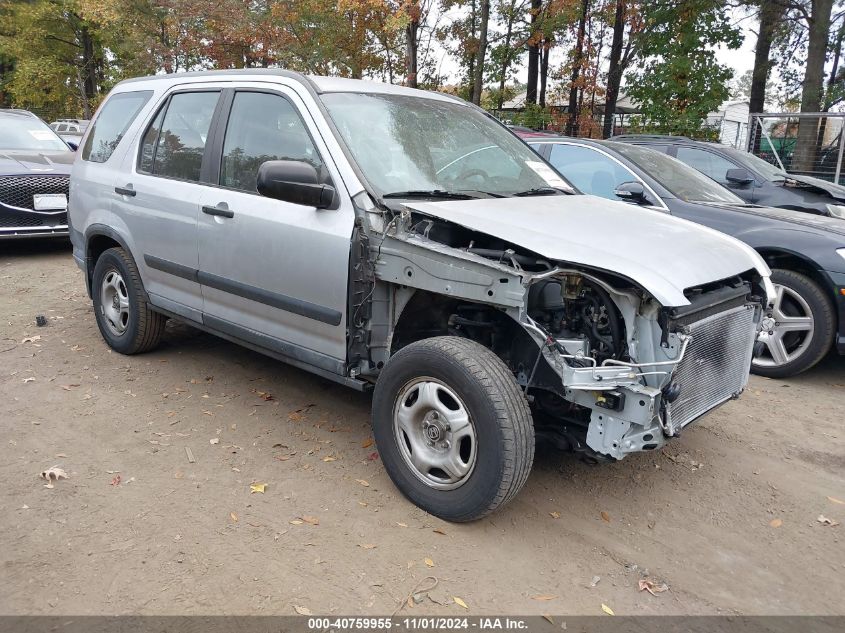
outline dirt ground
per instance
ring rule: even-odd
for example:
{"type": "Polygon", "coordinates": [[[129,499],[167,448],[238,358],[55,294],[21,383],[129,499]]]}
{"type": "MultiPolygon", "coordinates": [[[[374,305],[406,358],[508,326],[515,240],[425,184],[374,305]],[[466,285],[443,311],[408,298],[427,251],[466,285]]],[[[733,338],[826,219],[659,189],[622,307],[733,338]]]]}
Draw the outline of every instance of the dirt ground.
{"type": "Polygon", "coordinates": [[[636,455],[613,465],[591,466],[555,452],[539,451],[530,480],[514,502],[490,518],[468,525],[447,524],[415,508],[395,490],[376,455],[368,425],[369,398],[206,334],[170,323],[165,344],[153,353],[129,358],[110,352],[99,335],[81,275],[65,243],[0,243],[0,562],[0,614],[293,614],[296,606],[321,614],[390,614],[414,591],[438,584],[418,605],[401,607],[408,614],[601,614],[603,604],[620,614],[845,614],[845,525],[826,526],[819,515],[845,524],[845,359],[830,358],[806,375],[787,381],[754,378],[743,397],[706,416],[660,453],[636,455]],[[56,464],[70,475],[48,490],[38,473],[56,464]],[[670,588],[655,595],[637,589],[641,577],[670,588]],[[267,483],[264,493],[250,493],[252,483],[267,483]],[[47,327],[35,327],[37,313],[48,317],[47,327]]]}

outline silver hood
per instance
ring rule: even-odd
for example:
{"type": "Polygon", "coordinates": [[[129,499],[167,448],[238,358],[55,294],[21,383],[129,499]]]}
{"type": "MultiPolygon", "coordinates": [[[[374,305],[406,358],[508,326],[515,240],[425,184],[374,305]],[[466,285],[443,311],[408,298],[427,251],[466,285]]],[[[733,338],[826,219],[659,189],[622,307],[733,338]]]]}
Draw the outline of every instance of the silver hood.
{"type": "Polygon", "coordinates": [[[720,280],[755,269],[765,277],[771,273],[762,258],[750,247],[736,239],[706,227],[656,211],[586,195],[569,195],[434,202],[406,202],[404,206],[421,213],[448,221],[510,242],[551,260],[586,266],[622,275],[643,287],[663,306],[682,306],[690,304],[683,293],[685,289],[720,280]]]}

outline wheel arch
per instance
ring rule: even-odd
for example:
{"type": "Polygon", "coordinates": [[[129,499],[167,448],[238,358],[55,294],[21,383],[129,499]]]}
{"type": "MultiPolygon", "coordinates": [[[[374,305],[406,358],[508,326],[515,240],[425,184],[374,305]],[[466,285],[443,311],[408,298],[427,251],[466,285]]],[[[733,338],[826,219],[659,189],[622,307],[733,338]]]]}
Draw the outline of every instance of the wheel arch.
{"type": "Polygon", "coordinates": [[[793,271],[807,276],[825,290],[829,287],[830,283],[828,279],[824,276],[819,265],[811,259],[804,255],[794,251],[780,247],[758,247],[756,249],[766,262],[771,269],[779,268],[793,271]]]}
{"type": "Polygon", "coordinates": [[[525,378],[534,371],[534,386],[542,386],[553,391],[559,391],[560,379],[544,358],[534,369],[538,360],[539,346],[521,324],[507,311],[492,305],[439,294],[423,290],[416,290],[395,317],[389,348],[389,358],[408,345],[421,340],[441,336],[460,336],[474,341],[491,350],[518,376],[525,378]],[[459,308],[461,312],[471,314],[474,309],[489,320],[489,326],[469,326],[449,321],[459,308]]]}
{"type": "MultiPolygon", "coordinates": [[[[131,250],[123,237],[111,227],[101,224],[93,224],[85,231],[86,281],[90,299],[92,292],[93,272],[97,261],[103,252],[111,248],[122,248],[131,259],[135,261],[131,250]]],[[[142,284],[141,290],[145,300],[150,300],[142,284]]]]}

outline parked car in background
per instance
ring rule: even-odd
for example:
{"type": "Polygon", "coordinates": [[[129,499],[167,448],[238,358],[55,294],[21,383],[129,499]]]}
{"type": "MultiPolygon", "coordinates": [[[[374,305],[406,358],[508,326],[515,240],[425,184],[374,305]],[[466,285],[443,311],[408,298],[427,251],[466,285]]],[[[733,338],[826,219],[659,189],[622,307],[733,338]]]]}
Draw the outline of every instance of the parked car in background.
{"type": "Polygon", "coordinates": [[[582,192],[613,200],[623,199],[636,205],[696,222],[741,239],[759,252],[770,266],[778,297],[764,317],[766,351],[753,360],[753,372],[770,377],[784,377],[797,374],[815,365],[832,347],[845,355],[845,223],[838,219],[813,216],[795,211],[750,205],[722,186],[674,158],[645,147],[623,143],[558,137],[554,139],[526,138],[527,142],[582,192]]]}
{"type": "Polygon", "coordinates": [[[35,115],[28,111],[5,109],[0,111],[0,239],[32,237],[68,236],[67,209],[69,177],[74,154],[65,142],[48,126],[35,115]]]}
{"type": "Polygon", "coordinates": [[[74,256],[85,277],[100,333],[114,351],[131,355],[155,348],[167,317],[174,317],[352,388],[374,389],[372,423],[381,461],[396,486],[419,507],[448,520],[467,521],[483,517],[515,496],[530,474],[537,434],[603,461],[658,449],[701,415],[744,391],[764,303],[774,294],[767,266],[753,249],[730,237],[671,217],[596,198],[569,194],[567,182],[523,143],[481,109],[451,96],[366,81],[306,76],[280,70],[252,69],[165,75],[121,82],[102,104],[73,166],[70,212],[74,256]]]}
{"type": "Polygon", "coordinates": [[[816,177],[788,173],[749,152],[716,143],[697,141],[678,136],[650,135],[622,135],[613,137],[614,141],[646,146],[674,157],[724,186],[748,203],[782,208],[845,219],[845,187],[816,177]]]}
{"type": "Polygon", "coordinates": [[[51,123],[50,126],[58,135],[70,145],[73,150],[77,149],[90,121],[82,119],[60,119],[51,123]]]}

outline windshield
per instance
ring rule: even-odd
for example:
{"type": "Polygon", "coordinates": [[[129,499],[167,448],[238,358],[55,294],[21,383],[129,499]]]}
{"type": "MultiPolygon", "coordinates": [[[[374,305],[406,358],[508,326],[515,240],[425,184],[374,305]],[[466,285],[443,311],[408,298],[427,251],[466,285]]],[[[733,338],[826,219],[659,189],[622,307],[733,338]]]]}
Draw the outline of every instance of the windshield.
{"type": "Polygon", "coordinates": [[[466,193],[481,192],[496,195],[509,195],[529,191],[557,192],[549,187],[569,188],[568,184],[524,143],[481,111],[458,102],[413,96],[351,93],[329,93],[321,97],[342,137],[366,178],[380,196],[413,192],[466,193]]]}
{"type": "Polygon", "coordinates": [[[721,148],[728,156],[746,164],[748,167],[757,172],[768,181],[783,181],[788,175],[778,167],[755,155],[747,152],[728,147],[721,148]]]}
{"type": "Polygon", "coordinates": [[[0,150],[62,151],[69,151],[67,146],[55,133],[52,129],[40,120],[25,114],[0,114],[0,150]]]}
{"type": "Polygon", "coordinates": [[[676,197],[688,202],[704,202],[734,204],[744,204],[744,201],[708,177],[670,156],[648,148],[616,142],[612,144],[616,152],[626,157],[658,182],[676,197]]]}

